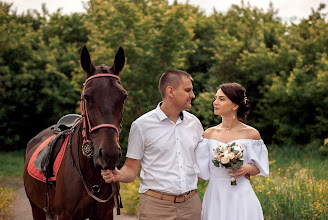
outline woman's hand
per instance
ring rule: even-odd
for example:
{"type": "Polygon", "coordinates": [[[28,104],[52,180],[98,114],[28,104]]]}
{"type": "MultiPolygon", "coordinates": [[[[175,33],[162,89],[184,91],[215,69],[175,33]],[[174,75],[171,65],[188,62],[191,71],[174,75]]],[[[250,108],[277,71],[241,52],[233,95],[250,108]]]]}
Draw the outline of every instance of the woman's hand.
{"type": "Polygon", "coordinates": [[[236,170],[232,170],[232,168],[229,168],[228,174],[229,172],[230,177],[234,178],[235,180],[243,176],[244,176],[248,179],[249,179],[251,174],[253,176],[260,173],[260,170],[254,165],[249,164],[245,164],[243,165],[237,169],[236,170]]]}

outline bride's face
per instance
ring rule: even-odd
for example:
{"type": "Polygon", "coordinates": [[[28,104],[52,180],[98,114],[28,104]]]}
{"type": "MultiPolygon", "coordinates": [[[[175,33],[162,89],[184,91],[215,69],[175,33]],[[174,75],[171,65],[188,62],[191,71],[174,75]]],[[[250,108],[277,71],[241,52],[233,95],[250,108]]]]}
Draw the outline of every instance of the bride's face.
{"type": "Polygon", "coordinates": [[[213,101],[214,113],[215,115],[226,116],[232,116],[232,114],[234,114],[236,106],[236,104],[234,103],[223,93],[221,89],[220,89],[216,92],[214,103],[213,101]]]}

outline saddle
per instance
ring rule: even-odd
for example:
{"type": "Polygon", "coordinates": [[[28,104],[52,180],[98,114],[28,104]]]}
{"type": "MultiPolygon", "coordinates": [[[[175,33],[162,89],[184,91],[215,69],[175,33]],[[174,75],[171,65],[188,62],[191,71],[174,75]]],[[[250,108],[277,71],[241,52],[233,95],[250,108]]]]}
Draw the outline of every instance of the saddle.
{"type": "Polygon", "coordinates": [[[59,144],[59,148],[55,149],[56,143],[60,140],[62,141],[60,142],[65,142],[68,131],[76,124],[81,117],[81,115],[74,114],[70,114],[63,116],[52,128],[55,136],[52,137],[48,144],[39,151],[34,162],[34,167],[38,170],[45,175],[47,181],[50,177],[54,177],[53,164],[57,156],[61,149],[61,147],[65,144],[59,144]]]}

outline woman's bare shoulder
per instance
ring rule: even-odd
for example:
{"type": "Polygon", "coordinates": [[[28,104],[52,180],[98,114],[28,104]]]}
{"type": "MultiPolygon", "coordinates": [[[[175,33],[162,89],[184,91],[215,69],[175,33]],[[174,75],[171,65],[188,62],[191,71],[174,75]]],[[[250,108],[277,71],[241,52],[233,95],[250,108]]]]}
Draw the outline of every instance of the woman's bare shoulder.
{"type": "Polygon", "coordinates": [[[217,126],[213,126],[215,127],[211,127],[205,130],[204,134],[203,132],[203,137],[206,138],[210,139],[213,135],[215,133],[219,132],[219,130],[217,126]]]}
{"type": "Polygon", "coordinates": [[[251,126],[247,125],[245,125],[244,130],[245,133],[247,137],[247,139],[258,140],[262,139],[261,138],[261,136],[258,130],[251,126]]]}

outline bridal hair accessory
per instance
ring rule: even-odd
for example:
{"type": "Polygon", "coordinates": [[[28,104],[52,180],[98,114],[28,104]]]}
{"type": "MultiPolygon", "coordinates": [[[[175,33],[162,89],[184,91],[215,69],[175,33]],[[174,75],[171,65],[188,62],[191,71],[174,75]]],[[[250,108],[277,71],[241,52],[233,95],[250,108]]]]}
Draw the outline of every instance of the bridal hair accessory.
{"type": "Polygon", "coordinates": [[[246,106],[247,101],[247,97],[245,93],[244,95],[244,100],[243,101],[246,106]]]}

